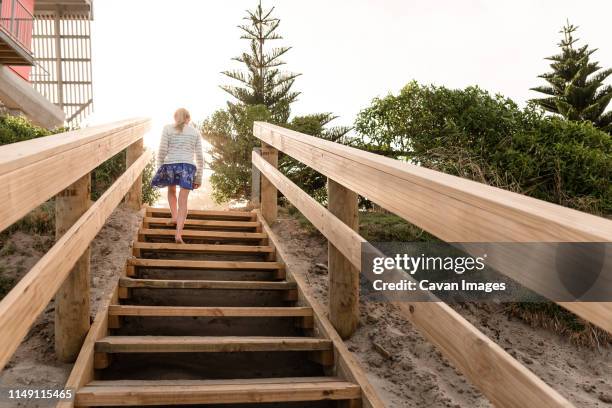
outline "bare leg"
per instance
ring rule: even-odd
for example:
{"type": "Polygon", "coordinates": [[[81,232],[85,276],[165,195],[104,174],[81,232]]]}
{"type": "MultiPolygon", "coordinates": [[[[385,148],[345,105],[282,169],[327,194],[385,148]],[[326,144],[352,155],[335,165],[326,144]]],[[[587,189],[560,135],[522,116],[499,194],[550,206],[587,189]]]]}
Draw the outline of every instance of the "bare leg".
{"type": "Polygon", "coordinates": [[[172,185],[168,186],[168,200],[171,213],[171,224],[175,224],[177,220],[177,205],[176,186],[172,185]]]}
{"type": "Polygon", "coordinates": [[[188,210],[187,205],[188,201],[188,197],[190,190],[181,188],[179,193],[178,202],[178,209],[177,226],[175,240],[181,243],[183,242],[182,237],[182,233],[188,210]]]}

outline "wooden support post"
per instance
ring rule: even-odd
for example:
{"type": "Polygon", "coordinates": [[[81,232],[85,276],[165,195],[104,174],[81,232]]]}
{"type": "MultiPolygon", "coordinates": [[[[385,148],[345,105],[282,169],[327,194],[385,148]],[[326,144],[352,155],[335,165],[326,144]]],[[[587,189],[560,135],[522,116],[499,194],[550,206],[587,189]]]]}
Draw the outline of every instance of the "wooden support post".
{"type": "MultiPolygon", "coordinates": [[[[261,214],[269,225],[273,224],[277,217],[277,190],[271,182],[266,177],[262,175],[261,180],[261,214]]],[[[262,143],[262,147],[261,154],[264,159],[276,168],[278,165],[278,150],[271,146],[263,142],[262,143]]]]}
{"type": "MultiPolygon", "coordinates": [[[[142,206],[142,173],[136,180],[126,196],[126,203],[129,208],[136,210],[140,210],[142,206]]],[[[126,155],[126,168],[129,168],[142,154],[144,150],[142,137],[127,148],[126,155]]]]}
{"type": "MultiPolygon", "coordinates": [[[[90,326],[90,251],[89,246],[81,256],[56,294],[55,301],[55,350],[58,359],[63,362],[70,363],[75,361],[90,326]]],[[[90,205],[90,174],[87,174],[56,196],[55,202],[56,224],[56,238],[60,238],[88,209],[90,205]]]]}
{"type": "MultiPolygon", "coordinates": [[[[261,186],[261,173],[257,167],[252,163],[252,167],[251,194],[251,206],[254,208],[259,208],[260,204],[261,186]]],[[[261,155],[261,148],[255,147],[253,150],[261,155]]]]}
{"type": "MultiPolygon", "coordinates": [[[[328,241],[329,298],[330,320],[342,338],[346,339],[354,333],[357,327],[359,318],[359,271],[332,243],[328,241]]],[[[330,212],[352,229],[358,232],[359,227],[358,198],[357,194],[332,180],[328,178],[328,208],[330,212]]]]}

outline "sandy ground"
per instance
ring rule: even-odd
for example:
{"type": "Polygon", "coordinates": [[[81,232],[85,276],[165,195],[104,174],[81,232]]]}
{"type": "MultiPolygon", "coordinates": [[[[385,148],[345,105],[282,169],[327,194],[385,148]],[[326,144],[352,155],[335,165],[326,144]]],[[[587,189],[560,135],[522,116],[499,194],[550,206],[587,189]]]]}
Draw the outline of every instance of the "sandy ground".
{"type": "MultiPolygon", "coordinates": [[[[72,365],[57,362],[54,353],[54,303],[52,301],[37,320],[11,360],[0,375],[0,387],[60,388],[66,383],[72,365]]],[[[91,244],[91,302],[91,316],[95,316],[102,299],[106,299],[125,264],[126,260],[130,253],[129,248],[131,241],[140,224],[141,214],[119,206],[114,212],[91,244]]],[[[11,236],[6,245],[10,245],[14,249],[11,255],[6,255],[0,258],[0,263],[4,268],[6,274],[18,280],[30,269],[53,243],[53,237],[35,236],[17,232],[11,236]]],[[[41,407],[52,406],[55,404],[38,401],[17,404],[0,399],[0,407],[41,407]]]]}
{"type": "MultiPolygon", "coordinates": [[[[462,375],[389,304],[375,303],[361,303],[361,326],[347,344],[366,370],[370,380],[385,400],[388,407],[491,407],[490,402],[462,375]]],[[[500,307],[467,306],[456,309],[480,330],[578,407],[612,407],[612,349],[579,349],[560,336],[543,329],[533,329],[521,321],[509,319],[500,307]]],[[[327,243],[322,237],[311,235],[301,229],[298,222],[284,212],[272,228],[278,234],[288,257],[287,261],[292,271],[302,275],[309,284],[310,293],[323,304],[327,304],[327,269],[319,264],[327,264],[327,243]]]]}

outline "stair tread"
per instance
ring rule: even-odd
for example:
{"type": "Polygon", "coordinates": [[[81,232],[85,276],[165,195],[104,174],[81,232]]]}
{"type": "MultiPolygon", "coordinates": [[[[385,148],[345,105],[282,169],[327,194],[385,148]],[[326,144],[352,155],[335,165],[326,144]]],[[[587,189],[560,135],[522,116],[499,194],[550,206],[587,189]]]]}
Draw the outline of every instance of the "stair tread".
{"type": "Polygon", "coordinates": [[[205,269],[218,269],[241,270],[276,270],[284,268],[283,264],[279,262],[257,261],[220,261],[198,260],[157,259],[137,258],[129,258],[128,264],[136,266],[149,267],[172,268],[171,267],[205,269]]]}
{"type": "Polygon", "coordinates": [[[309,307],[207,307],[185,306],[161,306],[109,305],[108,314],[112,316],[193,316],[216,317],[309,317],[313,315],[313,310],[309,307]]]}
{"type": "Polygon", "coordinates": [[[120,287],[136,288],[185,289],[217,289],[240,290],[289,290],[296,289],[297,285],[293,282],[279,281],[281,282],[269,281],[231,281],[209,280],[182,280],[127,278],[121,278],[119,282],[120,287]]]}
{"type": "Polygon", "coordinates": [[[274,384],[297,383],[310,383],[315,382],[319,383],[328,382],[340,382],[347,381],[338,377],[330,376],[314,376],[312,377],[289,377],[267,378],[223,379],[188,380],[184,379],[170,380],[93,380],[84,386],[108,387],[123,386],[127,387],[154,386],[162,385],[169,386],[211,385],[240,384],[246,385],[253,384],[274,384]]]}
{"type": "MultiPolygon", "coordinates": [[[[188,216],[217,217],[222,217],[238,219],[247,219],[249,220],[254,218],[254,214],[252,212],[240,211],[214,210],[200,210],[188,209],[188,216]]],[[[170,211],[169,208],[163,208],[147,207],[146,211],[148,216],[149,213],[156,214],[161,214],[170,215],[170,211]]]]}
{"type": "Polygon", "coordinates": [[[99,352],[118,353],[143,352],[233,352],[258,351],[299,351],[332,350],[332,340],[309,337],[275,337],[253,336],[108,336],[96,341],[95,350],[99,352]]]}
{"type": "MultiPolygon", "coordinates": [[[[185,219],[185,225],[193,226],[212,227],[239,228],[256,228],[261,224],[257,221],[247,221],[213,220],[185,219]]],[[[169,219],[170,218],[150,217],[145,217],[143,221],[146,223],[157,225],[166,225],[169,219]]]]}
{"type": "Polygon", "coordinates": [[[75,406],[102,405],[117,405],[121,406],[175,404],[173,405],[192,404],[221,403],[279,402],[358,399],[361,395],[360,387],[353,383],[335,377],[296,377],[292,378],[281,378],[232,380],[166,381],[93,381],[76,392],[75,406]]]}
{"type": "Polygon", "coordinates": [[[205,252],[220,253],[271,253],[275,250],[270,246],[231,245],[213,244],[190,244],[186,243],[182,244],[174,243],[159,243],[135,242],[133,247],[137,249],[152,250],[181,251],[205,252]]]}
{"type": "MultiPolygon", "coordinates": [[[[224,231],[204,231],[189,229],[184,229],[182,235],[183,238],[222,238],[233,239],[254,240],[258,240],[267,238],[266,233],[254,232],[224,231]]],[[[147,236],[170,236],[174,237],[175,233],[175,229],[159,229],[141,228],[138,233],[147,236]]]]}

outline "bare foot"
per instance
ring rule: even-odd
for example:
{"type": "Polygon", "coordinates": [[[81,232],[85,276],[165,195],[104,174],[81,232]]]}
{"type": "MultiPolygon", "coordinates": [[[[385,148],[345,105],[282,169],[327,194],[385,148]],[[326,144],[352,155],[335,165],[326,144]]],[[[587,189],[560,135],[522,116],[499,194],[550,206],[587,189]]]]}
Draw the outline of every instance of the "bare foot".
{"type": "Polygon", "coordinates": [[[174,219],[170,219],[166,221],[166,225],[169,226],[176,225],[176,220],[174,219]]]}
{"type": "Polygon", "coordinates": [[[185,242],[183,240],[181,235],[175,235],[175,243],[184,244],[185,242]]]}

